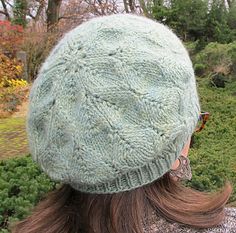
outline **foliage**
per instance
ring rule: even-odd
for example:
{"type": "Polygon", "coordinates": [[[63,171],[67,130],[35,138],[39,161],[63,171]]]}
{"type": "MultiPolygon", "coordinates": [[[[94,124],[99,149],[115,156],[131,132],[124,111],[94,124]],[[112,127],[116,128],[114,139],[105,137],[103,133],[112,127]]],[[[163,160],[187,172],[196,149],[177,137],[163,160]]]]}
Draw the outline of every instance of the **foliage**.
{"type": "Polygon", "coordinates": [[[232,4],[232,5],[229,10],[229,14],[228,17],[227,22],[230,28],[230,29],[234,30],[234,33],[236,33],[235,31],[236,29],[236,2],[235,0],[232,4]]]}
{"type": "Polygon", "coordinates": [[[208,75],[212,73],[220,73],[226,75],[233,74],[236,64],[236,41],[232,42],[234,43],[226,44],[220,44],[215,42],[209,43],[204,49],[193,58],[194,65],[195,63],[195,69],[197,64],[203,64],[205,67],[204,75],[208,75]]]}
{"type": "Polygon", "coordinates": [[[229,55],[231,57],[232,67],[231,65],[231,70],[234,75],[236,75],[236,40],[232,45],[231,43],[231,47],[228,51],[229,55]]]}
{"type": "Polygon", "coordinates": [[[61,35],[60,32],[55,32],[49,33],[42,31],[37,32],[37,31],[31,32],[33,31],[29,28],[23,31],[22,27],[18,25],[13,25],[8,21],[0,21],[0,34],[4,36],[0,36],[0,61],[4,63],[0,63],[0,83],[3,77],[9,78],[19,78],[16,68],[21,68],[17,64],[16,59],[14,59],[17,50],[22,49],[27,53],[27,71],[28,75],[32,80],[36,77],[41,64],[49,53],[52,48],[58,40],[61,35]]]}
{"type": "Polygon", "coordinates": [[[200,63],[199,65],[198,63],[194,65],[195,75],[199,76],[199,77],[203,75],[205,71],[206,67],[206,65],[200,63]]]}
{"type": "Polygon", "coordinates": [[[28,85],[27,81],[22,79],[16,79],[18,80],[12,79],[10,80],[6,80],[6,84],[2,83],[4,82],[0,83],[0,88],[3,87],[11,87],[15,88],[16,86],[16,88],[20,87],[24,87],[28,85]]]}
{"type": "Polygon", "coordinates": [[[192,57],[193,56],[197,53],[197,47],[198,41],[193,41],[195,42],[189,41],[185,42],[184,43],[185,48],[186,47],[188,51],[190,56],[192,57]]]}
{"type": "Polygon", "coordinates": [[[8,86],[8,80],[19,79],[22,75],[23,70],[22,63],[21,63],[14,58],[10,58],[0,53],[0,88],[3,87],[8,86]]]}
{"type": "Polygon", "coordinates": [[[232,33],[227,21],[228,21],[229,12],[226,8],[225,1],[223,0],[213,0],[211,6],[211,8],[207,16],[207,21],[205,26],[206,28],[207,41],[216,41],[220,43],[227,43],[231,42],[234,38],[232,33]]]}
{"type": "Polygon", "coordinates": [[[12,25],[11,22],[7,21],[1,21],[0,19],[0,36],[1,34],[0,41],[0,53],[8,53],[12,55],[12,54],[14,55],[15,53],[20,47],[22,43],[23,39],[23,29],[21,26],[17,25],[12,25]]]}
{"type": "Polygon", "coordinates": [[[45,174],[41,173],[38,167],[34,164],[29,156],[25,157],[0,161],[0,204],[1,202],[0,211],[0,232],[4,232],[3,230],[8,228],[10,223],[17,221],[27,216],[32,208],[46,193],[55,188],[55,182],[50,181],[50,180],[45,174]]]}
{"type": "Polygon", "coordinates": [[[22,48],[27,54],[27,63],[28,75],[32,81],[33,80],[35,79],[37,75],[41,65],[55,44],[58,40],[58,39],[61,35],[58,33],[54,32],[48,33],[50,32],[34,32],[28,31],[25,33],[24,42],[22,48]]]}
{"type": "Polygon", "coordinates": [[[22,101],[25,97],[25,94],[28,88],[27,89],[28,84],[25,80],[21,79],[23,70],[22,64],[15,59],[14,58],[10,58],[0,53],[0,109],[1,109],[0,113],[0,117],[4,117],[7,116],[15,111],[16,111],[17,107],[22,101]]]}
{"type": "MultiPolygon", "coordinates": [[[[20,86],[16,87],[1,88],[0,101],[0,118],[8,117],[13,113],[17,111],[17,107],[24,101],[27,96],[29,89],[29,87],[28,86],[24,87],[18,87],[20,86]]],[[[25,85],[25,83],[22,84],[25,85]]]]}
{"type": "Polygon", "coordinates": [[[172,0],[170,6],[164,6],[166,5],[158,6],[153,7],[153,15],[155,19],[160,20],[175,30],[184,40],[191,39],[195,40],[200,37],[204,35],[204,28],[206,23],[207,13],[207,1],[197,0],[192,0],[188,1],[182,0],[172,0]]]}
{"type": "Polygon", "coordinates": [[[27,0],[14,0],[14,6],[13,10],[14,14],[14,18],[12,20],[13,23],[25,27],[27,23],[26,18],[27,9],[28,7],[27,0]]]}
{"type": "Polygon", "coordinates": [[[205,129],[199,133],[194,133],[194,145],[190,152],[190,157],[193,175],[193,180],[187,184],[201,191],[205,190],[207,191],[219,189],[224,183],[227,178],[234,186],[234,191],[230,201],[236,201],[236,152],[236,146],[235,142],[236,134],[236,82],[226,83],[226,88],[215,88],[208,85],[207,79],[200,78],[198,81],[198,88],[200,96],[202,110],[210,112],[209,122],[207,122],[205,129]]]}
{"type": "Polygon", "coordinates": [[[168,5],[165,1],[159,1],[158,5],[154,0],[154,5],[152,9],[152,13],[154,18],[166,24],[175,30],[178,35],[184,40],[198,41],[198,47],[199,49],[203,48],[206,44],[212,41],[216,41],[222,43],[229,43],[236,39],[236,28],[235,24],[236,20],[236,2],[228,9],[226,5],[224,0],[214,0],[210,1],[206,0],[170,0],[168,5]]]}

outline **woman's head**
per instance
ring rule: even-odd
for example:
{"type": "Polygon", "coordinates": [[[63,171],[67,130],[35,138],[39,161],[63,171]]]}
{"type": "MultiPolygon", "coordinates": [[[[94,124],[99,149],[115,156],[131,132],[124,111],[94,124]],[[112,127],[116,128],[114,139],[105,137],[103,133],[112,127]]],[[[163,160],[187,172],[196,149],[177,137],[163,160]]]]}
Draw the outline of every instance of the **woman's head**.
{"type": "Polygon", "coordinates": [[[197,124],[200,109],[192,64],[186,50],[181,42],[170,29],[150,19],[133,15],[113,15],[96,18],[84,23],[67,34],[55,47],[43,65],[30,93],[30,104],[27,125],[30,147],[33,158],[52,179],[61,181],[64,185],[50,194],[44,201],[39,204],[32,215],[17,225],[14,232],[35,233],[72,233],[143,233],[153,213],[157,213],[169,220],[200,228],[215,226],[224,218],[224,208],[231,191],[231,186],[227,183],[222,192],[209,194],[193,190],[170,178],[170,168],[175,169],[175,162],[181,154],[187,156],[190,138],[197,124]]]}
{"type": "Polygon", "coordinates": [[[181,151],[193,132],[196,126],[200,110],[192,64],[186,50],[181,42],[169,28],[155,21],[140,16],[119,14],[92,19],[69,32],[55,47],[43,65],[31,91],[29,112],[27,124],[31,153],[40,166],[52,179],[61,181],[80,191],[90,193],[116,193],[134,189],[153,182],[169,171],[173,163],[180,155],[181,151]]]}

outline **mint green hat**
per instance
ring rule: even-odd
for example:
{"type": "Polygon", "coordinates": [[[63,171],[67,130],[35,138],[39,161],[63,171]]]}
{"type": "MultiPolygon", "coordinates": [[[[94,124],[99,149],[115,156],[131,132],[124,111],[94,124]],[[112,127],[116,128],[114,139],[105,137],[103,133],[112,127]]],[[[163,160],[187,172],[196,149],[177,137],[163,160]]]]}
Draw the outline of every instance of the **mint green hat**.
{"type": "Polygon", "coordinates": [[[27,122],[27,128],[30,150],[33,158],[48,175],[54,180],[71,185],[74,189],[90,193],[115,193],[134,189],[153,182],[170,170],[172,164],[179,156],[184,145],[193,132],[197,123],[200,109],[193,68],[188,53],[179,39],[168,27],[145,17],[128,14],[117,14],[113,15],[94,18],[77,27],[65,35],[54,48],[42,66],[30,92],[30,101],[27,122]]]}

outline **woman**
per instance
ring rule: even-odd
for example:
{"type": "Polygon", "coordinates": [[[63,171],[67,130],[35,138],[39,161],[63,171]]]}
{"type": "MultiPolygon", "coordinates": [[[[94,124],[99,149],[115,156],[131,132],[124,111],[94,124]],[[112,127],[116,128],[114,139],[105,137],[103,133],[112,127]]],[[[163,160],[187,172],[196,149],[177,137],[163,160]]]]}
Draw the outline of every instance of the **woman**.
{"type": "Polygon", "coordinates": [[[140,16],[120,14],[95,18],[84,23],[65,35],[53,50],[43,65],[30,93],[30,105],[27,123],[27,129],[31,153],[34,159],[52,179],[63,183],[61,188],[49,194],[47,198],[39,204],[33,214],[16,226],[14,232],[35,233],[133,233],[196,232],[236,232],[236,209],[224,208],[233,188],[228,182],[219,193],[204,193],[185,187],[180,181],[184,179],[191,179],[191,171],[187,157],[191,137],[195,130],[200,131],[203,127],[208,114],[201,113],[192,64],[186,50],[181,42],[169,28],[152,20],[140,16]],[[202,126],[196,129],[199,117],[204,120],[202,126]]]}

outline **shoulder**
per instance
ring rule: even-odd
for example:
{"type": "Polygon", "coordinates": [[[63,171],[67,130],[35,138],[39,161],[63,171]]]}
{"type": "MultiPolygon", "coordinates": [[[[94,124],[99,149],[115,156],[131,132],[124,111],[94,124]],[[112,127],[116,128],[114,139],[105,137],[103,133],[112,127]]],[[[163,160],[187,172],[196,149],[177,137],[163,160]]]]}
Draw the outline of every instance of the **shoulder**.
{"type": "Polygon", "coordinates": [[[200,231],[198,232],[209,233],[236,233],[236,208],[225,208],[225,218],[223,222],[218,226],[214,228],[209,228],[205,230],[200,231]]]}
{"type": "Polygon", "coordinates": [[[174,233],[172,232],[179,233],[236,233],[236,208],[225,208],[225,218],[223,222],[219,225],[216,227],[212,228],[200,229],[192,228],[175,223],[169,222],[166,220],[157,216],[153,217],[151,226],[150,227],[146,232],[151,233],[174,233]]]}
{"type": "Polygon", "coordinates": [[[225,208],[226,214],[224,222],[220,225],[224,230],[225,228],[225,231],[223,232],[230,233],[236,233],[236,208],[225,208]]]}

